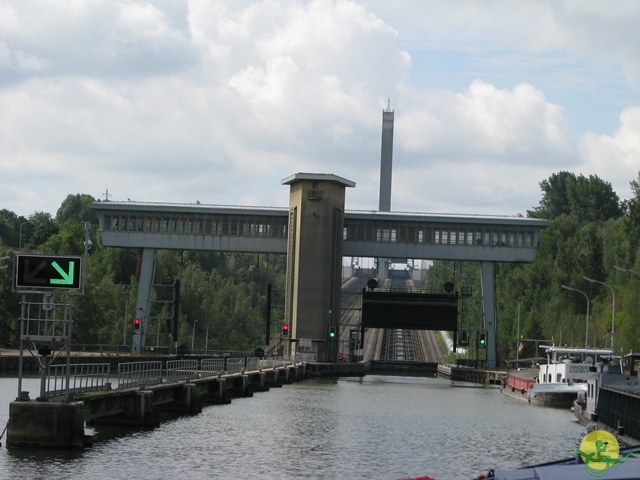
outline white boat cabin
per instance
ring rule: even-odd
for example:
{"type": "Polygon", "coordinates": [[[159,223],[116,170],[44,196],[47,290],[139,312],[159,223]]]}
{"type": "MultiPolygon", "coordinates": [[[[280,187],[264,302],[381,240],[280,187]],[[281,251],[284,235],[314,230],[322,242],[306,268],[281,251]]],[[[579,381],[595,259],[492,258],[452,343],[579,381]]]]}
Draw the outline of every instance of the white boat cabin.
{"type": "Polygon", "coordinates": [[[607,369],[613,353],[610,349],[606,349],[548,346],[544,346],[547,353],[547,364],[540,365],[538,383],[555,384],[567,384],[585,382],[599,372],[607,369]]]}

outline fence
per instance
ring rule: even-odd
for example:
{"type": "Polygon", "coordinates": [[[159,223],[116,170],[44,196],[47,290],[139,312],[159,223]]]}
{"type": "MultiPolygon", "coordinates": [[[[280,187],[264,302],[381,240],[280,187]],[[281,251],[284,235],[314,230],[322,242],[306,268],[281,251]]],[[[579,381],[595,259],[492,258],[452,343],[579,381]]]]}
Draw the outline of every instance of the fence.
{"type": "MultiPolygon", "coordinates": [[[[240,373],[278,367],[295,364],[295,357],[286,356],[261,358],[255,357],[240,357],[230,358],[226,357],[202,359],[170,360],[166,362],[166,368],[163,368],[162,361],[150,361],[122,363],[118,364],[118,381],[117,388],[127,388],[186,380],[196,378],[226,374],[240,373]]],[[[69,388],[68,392],[81,392],[107,390],[112,389],[109,379],[110,369],[108,363],[102,364],[79,364],[71,365],[69,388]]],[[[66,393],[66,364],[50,366],[47,382],[47,396],[60,395],[66,393]]]]}
{"type": "Polygon", "coordinates": [[[199,364],[198,360],[174,360],[166,362],[166,380],[169,382],[187,379],[191,378],[195,378],[199,376],[199,364]]]}
{"type": "Polygon", "coordinates": [[[110,365],[106,363],[99,364],[73,364],[69,366],[69,384],[67,389],[67,364],[53,365],[49,366],[49,374],[47,378],[46,389],[48,396],[55,396],[64,394],[68,392],[73,393],[93,391],[107,390],[111,388],[111,384],[109,381],[110,365]]]}
{"type": "Polygon", "coordinates": [[[202,376],[212,376],[221,374],[225,373],[225,358],[210,358],[201,360],[200,371],[202,376]]]}
{"type": "Polygon", "coordinates": [[[138,362],[122,363],[118,365],[118,388],[136,387],[142,384],[155,384],[162,383],[163,379],[163,370],[161,361],[149,361],[145,362],[138,362]]]}

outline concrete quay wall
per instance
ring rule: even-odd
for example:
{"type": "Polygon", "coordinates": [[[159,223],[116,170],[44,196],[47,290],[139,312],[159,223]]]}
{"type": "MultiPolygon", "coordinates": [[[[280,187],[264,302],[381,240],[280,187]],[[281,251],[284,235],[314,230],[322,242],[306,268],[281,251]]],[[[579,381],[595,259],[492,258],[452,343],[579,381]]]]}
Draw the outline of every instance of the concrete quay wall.
{"type": "Polygon", "coordinates": [[[506,370],[496,369],[477,369],[452,365],[438,365],[437,370],[437,375],[453,380],[484,384],[497,385],[501,385],[503,379],[506,375],[506,370]]]}
{"type": "Polygon", "coordinates": [[[253,371],[249,371],[149,385],[140,385],[136,387],[79,394],[75,395],[77,401],[63,402],[61,398],[53,398],[48,401],[29,400],[27,395],[10,404],[10,416],[7,428],[7,447],[45,448],[76,448],[86,446],[91,440],[83,434],[85,424],[119,425],[133,427],[154,427],[160,425],[160,412],[173,412],[185,414],[199,414],[203,404],[230,404],[232,397],[253,396],[254,391],[264,391],[302,380],[306,377],[306,364],[296,364],[253,371]]]}

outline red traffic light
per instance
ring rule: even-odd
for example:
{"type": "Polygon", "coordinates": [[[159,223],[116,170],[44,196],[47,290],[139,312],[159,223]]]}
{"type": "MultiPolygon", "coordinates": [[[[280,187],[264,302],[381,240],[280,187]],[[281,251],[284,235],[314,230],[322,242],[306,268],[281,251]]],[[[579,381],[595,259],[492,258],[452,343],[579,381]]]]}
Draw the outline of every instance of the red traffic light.
{"type": "Polygon", "coordinates": [[[284,336],[288,336],[289,334],[289,326],[288,324],[284,324],[282,327],[282,335],[284,336]]]}
{"type": "Polygon", "coordinates": [[[141,326],[141,319],[139,318],[135,318],[134,321],[134,330],[139,330],[141,326]]]}

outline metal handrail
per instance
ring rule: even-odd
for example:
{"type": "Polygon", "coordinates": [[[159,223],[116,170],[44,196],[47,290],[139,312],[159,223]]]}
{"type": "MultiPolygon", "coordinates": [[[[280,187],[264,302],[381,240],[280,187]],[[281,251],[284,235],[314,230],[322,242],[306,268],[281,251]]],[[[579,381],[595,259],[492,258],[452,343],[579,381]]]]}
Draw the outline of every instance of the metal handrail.
{"type": "Polygon", "coordinates": [[[131,362],[118,364],[118,388],[124,388],[150,384],[158,384],[163,382],[163,370],[161,361],[148,361],[144,362],[131,362]]]}
{"type": "Polygon", "coordinates": [[[198,360],[172,360],[166,362],[166,380],[170,382],[192,378],[197,378],[200,372],[198,360]]]}
{"type": "Polygon", "coordinates": [[[202,359],[200,363],[200,372],[201,376],[213,376],[223,374],[225,371],[225,358],[209,358],[207,359],[202,359]]]}
{"type": "Polygon", "coordinates": [[[229,373],[236,373],[241,372],[245,370],[245,358],[226,358],[226,371],[229,373]]]}
{"type": "Polygon", "coordinates": [[[52,396],[62,395],[68,393],[74,393],[107,390],[111,390],[111,384],[109,381],[110,365],[107,363],[100,363],[96,364],[75,364],[69,365],[69,383],[67,388],[67,364],[50,365],[46,383],[46,396],[52,396]]]}

